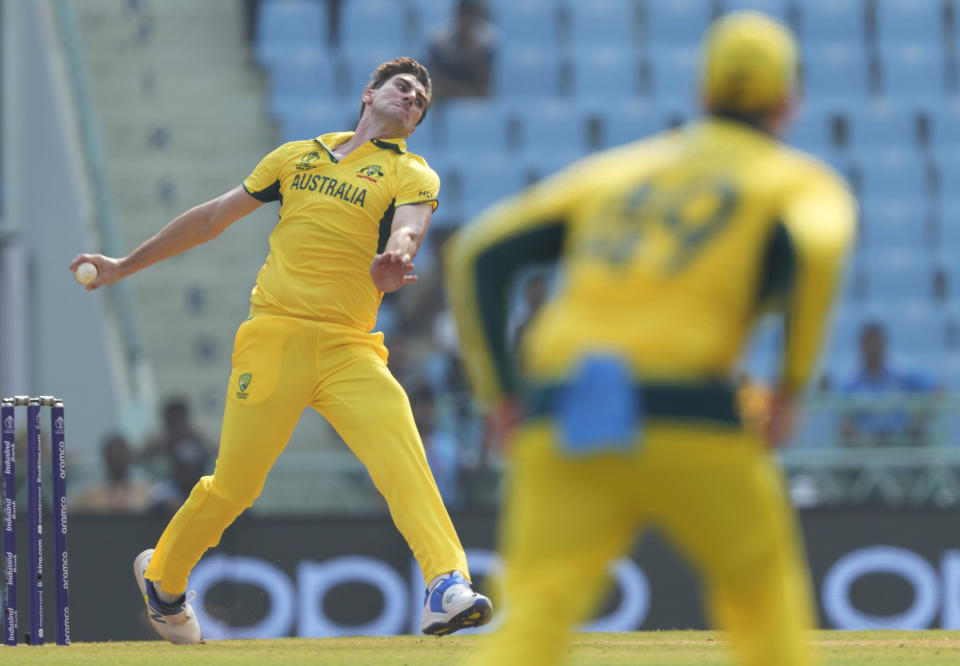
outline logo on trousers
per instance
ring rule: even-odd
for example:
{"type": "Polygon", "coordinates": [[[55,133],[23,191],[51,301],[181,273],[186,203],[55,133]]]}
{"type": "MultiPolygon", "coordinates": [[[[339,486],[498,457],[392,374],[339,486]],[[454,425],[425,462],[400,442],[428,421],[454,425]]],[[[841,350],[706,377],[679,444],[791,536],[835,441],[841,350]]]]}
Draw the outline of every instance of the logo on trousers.
{"type": "Polygon", "coordinates": [[[239,376],[238,380],[239,390],[236,394],[237,399],[246,399],[249,395],[246,391],[252,380],[252,374],[246,373],[239,376]]]}

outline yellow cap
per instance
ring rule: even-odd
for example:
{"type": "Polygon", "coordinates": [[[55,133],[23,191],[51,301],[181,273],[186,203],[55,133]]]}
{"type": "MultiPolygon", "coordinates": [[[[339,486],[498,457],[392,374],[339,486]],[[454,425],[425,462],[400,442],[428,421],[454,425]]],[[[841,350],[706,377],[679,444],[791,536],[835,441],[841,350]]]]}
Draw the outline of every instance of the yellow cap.
{"type": "Polygon", "coordinates": [[[797,45],[789,29],[766,14],[755,11],[732,12],[717,19],[707,32],[704,43],[701,79],[701,89],[708,109],[748,113],[757,113],[771,110],[784,100],[794,95],[797,86],[799,62],[797,45]]]}

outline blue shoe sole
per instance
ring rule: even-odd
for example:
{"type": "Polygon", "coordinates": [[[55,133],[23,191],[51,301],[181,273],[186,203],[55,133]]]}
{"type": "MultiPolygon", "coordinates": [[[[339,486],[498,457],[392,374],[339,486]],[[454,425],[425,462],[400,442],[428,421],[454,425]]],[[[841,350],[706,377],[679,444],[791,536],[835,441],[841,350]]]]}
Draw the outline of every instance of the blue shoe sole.
{"type": "Polygon", "coordinates": [[[489,622],[492,616],[492,607],[489,601],[485,599],[478,599],[474,604],[459,613],[446,622],[432,624],[422,631],[426,634],[440,636],[453,633],[462,629],[481,626],[489,622]]]}

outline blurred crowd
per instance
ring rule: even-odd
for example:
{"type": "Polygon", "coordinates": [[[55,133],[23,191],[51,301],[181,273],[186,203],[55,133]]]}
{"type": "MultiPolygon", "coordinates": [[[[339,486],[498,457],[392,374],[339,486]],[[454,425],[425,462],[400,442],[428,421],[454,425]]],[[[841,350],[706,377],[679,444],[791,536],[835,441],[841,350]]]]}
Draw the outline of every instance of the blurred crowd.
{"type": "Polygon", "coordinates": [[[73,512],[116,513],[151,513],[170,517],[181,506],[200,477],[211,472],[215,455],[215,446],[192,424],[190,409],[186,400],[180,397],[171,397],[162,406],[162,422],[159,431],[141,446],[132,445],[126,437],[117,432],[108,433],[103,439],[100,450],[103,476],[100,481],[71,493],[70,505],[73,512]]]}

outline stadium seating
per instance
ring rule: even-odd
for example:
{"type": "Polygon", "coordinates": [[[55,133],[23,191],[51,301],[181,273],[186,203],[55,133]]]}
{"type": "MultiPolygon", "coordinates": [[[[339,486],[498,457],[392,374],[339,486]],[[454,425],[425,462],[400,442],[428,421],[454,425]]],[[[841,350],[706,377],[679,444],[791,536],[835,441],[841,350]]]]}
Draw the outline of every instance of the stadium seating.
{"type": "Polygon", "coordinates": [[[270,102],[271,112],[278,118],[288,117],[300,106],[324,101],[329,103],[339,97],[336,71],[328,55],[315,48],[293,52],[277,61],[271,69],[270,92],[270,102]]]}
{"type": "Polygon", "coordinates": [[[609,46],[614,45],[621,53],[637,45],[639,33],[638,5],[627,0],[592,0],[588,2],[572,2],[567,5],[571,47],[576,49],[584,47],[609,46]]]}
{"type": "Polygon", "coordinates": [[[925,1],[909,0],[884,0],[877,5],[878,13],[877,19],[879,41],[884,44],[909,43],[926,43],[938,46],[944,31],[944,26],[941,22],[942,9],[947,3],[930,0],[925,1]]]}
{"type": "Polygon", "coordinates": [[[318,48],[329,43],[326,5],[316,0],[264,0],[259,4],[255,50],[258,62],[268,67],[290,52],[305,48],[318,48]]]}
{"type": "Polygon", "coordinates": [[[580,156],[584,153],[585,139],[585,130],[579,110],[570,104],[560,101],[550,101],[537,104],[530,104],[518,109],[523,120],[523,149],[525,157],[530,162],[547,164],[557,162],[566,163],[570,155],[580,156]]]}
{"type": "Polygon", "coordinates": [[[660,104],[669,105],[690,112],[696,107],[696,92],[698,53],[695,48],[662,48],[651,52],[648,56],[652,65],[652,95],[660,104]]]}
{"type": "Polygon", "coordinates": [[[351,129],[356,119],[356,112],[346,113],[342,106],[323,102],[314,104],[297,106],[281,119],[281,141],[289,141],[309,139],[325,133],[351,129]]]}
{"type": "Polygon", "coordinates": [[[498,65],[496,75],[496,88],[498,95],[511,100],[532,98],[537,99],[555,97],[558,93],[558,59],[555,50],[523,46],[519,47],[508,46],[504,48],[498,57],[498,65]]]}
{"type": "Polygon", "coordinates": [[[879,101],[872,101],[858,109],[857,121],[852,129],[851,144],[855,150],[873,151],[886,149],[917,150],[919,146],[917,121],[918,110],[916,105],[893,102],[889,97],[879,101]]]}
{"type": "Polygon", "coordinates": [[[475,161],[463,167],[468,171],[463,181],[463,212],[470,217],[474,217],[494,202],[519,190],[525,183],[526,168],[521,162],[501,155],[475,161]]]}
{"type": "Polygon", "coordinates": [[[858,0],[806,0],[802,3],[803,19],[800,34],[806,48],[816,48],[826,44],[846,44],[857,47],[863,47],[865,40],[865,13],[866,3],[858,0]]]}
{"type": "Polygon", "coordinates": [[[931,45],[923,42],[914,43],[886,43],[880,48],[883,74],[883,88],[886,96],[899,99],[925,100],[928,104],[945,95],[945,73],[943,65],[943,59],[939,57],[938,49],[931,45]]]}
{"type": "Polygon", "coordinates": [[[438,107],[437,112],[442,112],[445,140],[442,145],[449,153],[476,156],[501,156],[507,151],[506,136],[508,109],[504,104],[482,100],[477,101],[467,100],[455,100],[446,103],[442,110],[438,107]]]}
{"type": "Polygon", "coordinates": [[[663,110],[650,103],[636,100],[607,108],[604,122],[605,128],[605,146],[615,146],[634,141],[664,129],[666,120],[663,110]]]}
{"type": "Polygon", "coordinates": [[[789,18],[790,0],[726,0],[724,7],[727,12],[745,10],[761,11],[771,15],[784,22],[788,22],[789,18]]]}
{"type": "Polygon", "coordinates": [[[640,88],[640,62],[638,58],[624,53],[623,49],[607,46],[580,49],[572,63],[573,71],[573,90],[580,102],[588,102],[592,100],[604,100],[616,102],[638,96],[640,88]]]}
{"type": "Polygon", "coordinates": [[[900,150],[893,150],[876,153],[868,153],[859,165],[862,175],[862,197],[866,200],[877,196],[897,197],[916,202],[918,209],[924,205],[929,191],[928,175],[925,163],[912,153],[900,150]]]}
{"type": "Polygon", "coordinates": [[[407,20],[404,3],[393,0],[350,0],[342,4],[342,15],[340,25],[340,44],[352,50],[354,45],[376,45],[385,50],[393,51],[399,54],[405,53],[410,45],[408,41],[407,20]]]}
{"type": "Polygon", "coordinates": [[[509,45],[520,44],[545,49],[557,49],[557,31],[558,15],[555,2],[551,0],[527,0],[523,2],[501,2],[495,10],[494,16],[501,31],[502,42],[509,45]]]}
{"type": "Polygon", "coordinates": [[[861,208],[861,220],[860,235],[865,252],[887,252],[899,249],[921,256],[933,250],[933,242],[934,233],[930,226],[930,220],[923,210],[911,205],[901,197],[876,197],[862,201],[861,208]]]}
{"type": "Polygon", "coordinates": [[[820,45],[806,49],[803,55],[803,84],[805,92],[810,99],[843,98],[861,98],[868,92],[867,73],[867,63],[862,49],[854,45],[838,43],[834,44],[820,45]]]}
{"type": "Polygon", "coordinates": [[[648,52],[662,48],[694,48],[698,45],[711,18],[711,3],[704,0],[672,0],[668,2],[645,2],[646,14],[646,24],[643,32],[645,39],[649,44],[648,52]]]}

